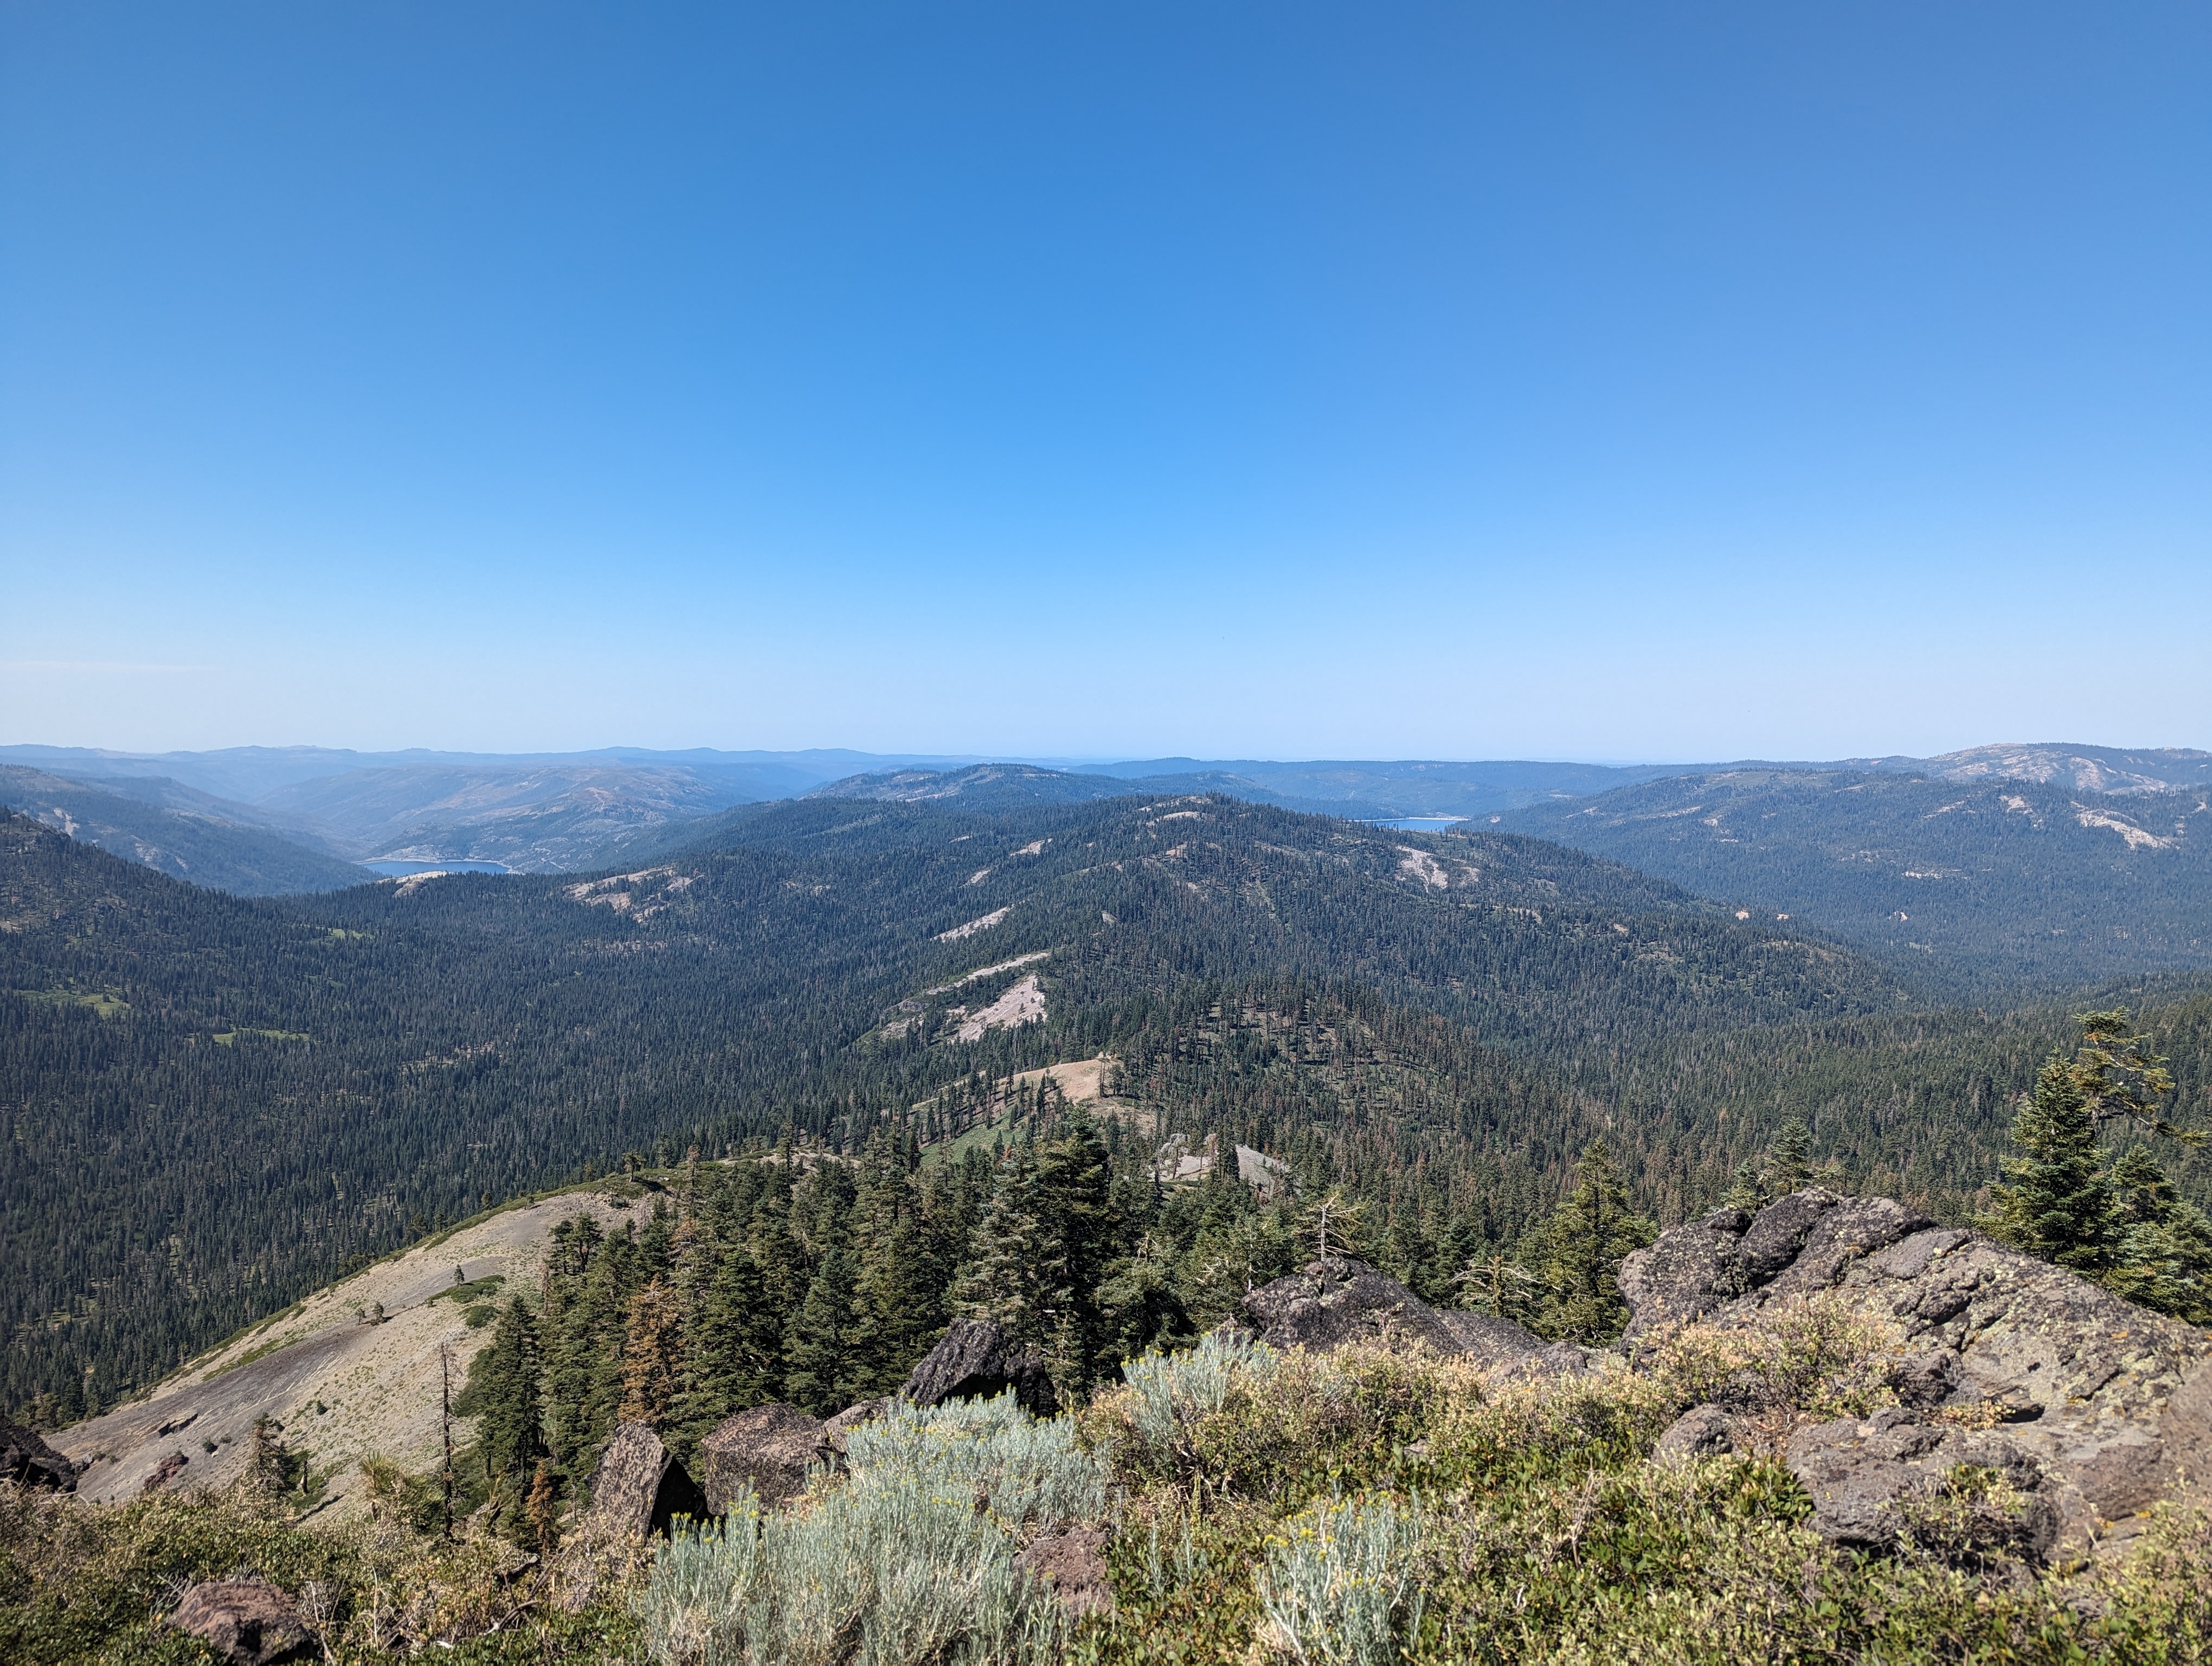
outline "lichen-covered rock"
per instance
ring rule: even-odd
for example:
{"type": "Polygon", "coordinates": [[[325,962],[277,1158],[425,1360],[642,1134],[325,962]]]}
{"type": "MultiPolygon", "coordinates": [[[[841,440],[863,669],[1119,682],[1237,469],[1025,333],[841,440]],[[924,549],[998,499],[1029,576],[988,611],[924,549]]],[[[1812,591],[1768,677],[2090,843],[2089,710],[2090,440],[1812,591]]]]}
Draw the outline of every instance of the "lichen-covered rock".
{"type": "Polygon", "coordinates": [[[951,1399],[991,1398],[1012,1389],[1021,1407],[1036,1415],[1048,1415],[1057,1409],[1057,1398],[1041,1354],[1015,1347],[995,1321],[955,1319],[939,1344],[915,1367],[899,1396],[917,1406],[930,1407],[951,1399]]]}
{"type": "Polygon", "coordinates": [[[199,1639],[235,1666],[264,1666],[303,1656],[313,1642],[290,1600],[276,1587],[258,1580],[204,1581],[189,1588],[166,1622],[199,1639]]]}
{"type": "Polygon", "coordinates": [[[2039,1560],[2048,1555],[2070,1525],[2076,1541],[2086,1536],[2080,1500],[2061,1478],[2051,1477],[2035,1456],[2007,1435],[1929,1426],[1902,1408],[1890,1408],[1863,1421],[1846,1418],[1804,1428],[1790,1438],[1789,1466],[1814,1505],[1811,1527],[1831,1543],[1885,1549],[1909,1535],[1927,1547],[1954,1554],[2002,1553],[2039,1560]]]}
{"type": "Polygon", "coordinates": [[[826,1460],[831,1452],[824,1422],[788,1404],[771,1403],[738,1413],[719,1426],[701,1442],[701,1477],[708,1510],[716,1514],[725,1513],[741,1488],[750,1486],[764,1507],[781,1506],[805,1489],[810,1465],[826,1460]]]}
{"type": "Polygon", "coordinates": [[[1541,1339],[1514,1322],[1491,1315],[1462,1310],[1436,1310],[1437,1316],[1458,1341],[1461,1351],[1481,1365],[1495,1367],[1509,1367],[1541,1357],[1550,1352],[1541,1339]]]}
{"type": "Polygon", "coordinates": [[[1686,1412],[1661,1436],[1655,1447],[1654,1457],[1662,1461],[1702,1461],[1750,1450],[1751,1443],[1741,1420],[1717,1405],[1706,1404],[1686,1412]]]}
{"type": "Polygon", "coordinates": [[[35,1431],[9,1420],[0,1419],[0,1480],[27,1488],[74,1492],[79,1467],[48,1444],[35,1431]]]}
{"type": "MultiPolygon", "coordinates": [[[[2034,1495],[2048,1499],[2070,1542],[2114,1542],[2133,1535],[2148,1508],[2191,1478],[2212,1473],[2212,1335],[2136,1307],[2074,1274],[1961,1229],[1940,1226],[1893,1199],[1848,1199],[1815,1187],[1770,1204],[1751,1220],[1729,1210],[1668,1232],[1625,1262],[1619,1282],[1635,1314],[1626,1340],[1631,1347],[1665,1326],[1698,1317],[1719,1325],[1756,1326],[1789,1304],[1825,1292],[1861,1316],[1893,1329],[1901,1348],[1889,1380],[1912,1426],[1948,1407],[2003,1424],[2003,1450],[2039,1465],[2034,1495]]],[[[1891,1451],[1921,1438],[1881,1431],[1853,1438],[1849,1465],[1829,1481],[1832,1524],[1858,1521],[1887,1485],[1881,1465],[1919,1462],[1891,1451]]],[[[1812,1465],[1842,1465],[1838,1436],[1802,1459],[1812,1465]]]]}
{"type": "Polygon", "coordinates": [[[1628,1256],[1619,1271],[1617,1283],[1635,1316],[1628,1330],[1630,1340],[1658,1325],[1691,1322],[1744,1291],[1740,1244],[1751,1219],[1730,1207],[1663,1234],[1652,1246],[1628,1256]]]}
{"type": "Polygon", "coordinates": [[[1486,1365],[1503,1368],[1528,1362],[1546,1352],[1544,1341],[1510,1321],[1474,1313],[1447,1312],[1433,1308],[1396,1281],[1353,1258],[1331,1256],[1246,1294],[1242,1313],[1260,1339],[1273,1347],[1327,1351],[1358,1341],[1401,1347],[1419,1345],[1442,1355],[1471,1354],[1486,1365]]]}
{"type": "Polygon", "coordinates": [[[596,1543],[642,1539],[650,1535],[667,1533],[676,1516],[703,1518],[710,1512],[707,1498],[684,1465],[669,1453],[650,1425],[634,1422],[621,1425],[603,1454],[592,1481],[592,1502],[585,1521],[585,1538],[596,1543]]]}
{"type": "Polygon", "coordinates": [[[887,1414],[897,1402],[894,1397],[886,1396],[862,1402],[846,1408],[827,1420],[823,1429],[823,1437],[830,1448],[842,1458],[848,1453],[848,1434],[854,1427],[887,1414]]]}

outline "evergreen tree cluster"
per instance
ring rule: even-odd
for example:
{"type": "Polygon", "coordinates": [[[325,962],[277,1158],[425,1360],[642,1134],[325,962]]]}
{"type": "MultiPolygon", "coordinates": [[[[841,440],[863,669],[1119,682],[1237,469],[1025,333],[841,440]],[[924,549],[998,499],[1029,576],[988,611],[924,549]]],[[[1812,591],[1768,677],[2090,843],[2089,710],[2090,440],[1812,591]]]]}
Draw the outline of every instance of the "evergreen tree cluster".
{"type": "MultiPolygon", "coordinates": [[[[1187,1342],[1234,1313],[1246,1292],[1318,1256],[1353,1254],[1482,1306],[1468,1280],[1435,1275],[1432,1257],[1408,1266],[1358,1196],[1335,1187],[1305,1202],[1259,1193],[1219,1164],[1200,1182],[1167,1185],[1124,1124],[1045,1096],[1038,1115],[937,1162],[926,1160],[907,1122],[886,1123],[854,1160],[783,1145],[732,1163],[690,1162],[659,1179],[649,1215],[609,1231],[582,1213],[556,1227],[541,1290],[507,1298],[454,1410],[477,1418],[476,1441],[463,1460],[465,1509],[490,1500],[507,1530],[526,1541],[541,1536],[550,1499],[574,1494],[619,1421],[649,1421],[683,1457],[732,1413],[778,1401],[823,1415],[896,1391],[955,1316],[994,1320],[1017,1347],[1039,1353],[1063,1402],[1075,1403],[1146,1350],[1187,1342]]],[[[1601,1141],[1586,1150],[1559,1209],[1525,1237],[1535,1301],[1510,1310],[1546,1336],[1601,1343],[1618,1336],[1628,1316],[1615,1281],[1621,1259],[1656,1235],[1601,1141]]],[[[1480,1236],[1464,1221],[1444,1237],[1480,1263],[1480,1236]]]]}
{"type": "Polygon", "coordinates": [[[2113,1153],[2101,1141],[2106,1128],[2201,1146],[2206,1136],[2169,1122],[2161,1110],[2176,1088],[2172,1073],[2124,1008],[2081,1014],[2081,1040],[2072,1055],[2055,1055],[2044,1064],[2014,1123],[2014,1139],[2024,1154],[2003,1163],[2006,1183],[1992,1189],[1992,1207],[1975,1222],[2005,1242],[2090,1278],[2136,1303],[2199,1323],[2212,1323],[2212,1218],[2179,1195],[2159,1161],[2140,1140],[2113,1153]]]}
{"type": "Polygon", "coordinates": [[[683,1456],[732,1413],[774,1401],[824,1414],[896,1390],[955,1316],[990,1317],[1044,1358],[1060,1392],[1079,1397],[1129,1357],[1224,1317],[1250,1284],[1279,1275],[1297,1253],[1292,1217],[1230,1177],[1178,1189],[1161,1186],[1120,1123],[1048,1104],[1048,1115],[938,1161],[925,1161],[909,1122],[889,1122],[849,1160],[795,1142],[730,1162],[690,1161],[658,1178],[649,1215],[611,1231],[580,1212],[555,1228],[541,1290],[507,1298],[454,1409],[477,1419],[475,1444],[462,1462],[472,1505],[489,1498],[519,1537],[534,1532],[532,1496],[574,1492],[619,1421],[650,1421],[683,1456]]]}

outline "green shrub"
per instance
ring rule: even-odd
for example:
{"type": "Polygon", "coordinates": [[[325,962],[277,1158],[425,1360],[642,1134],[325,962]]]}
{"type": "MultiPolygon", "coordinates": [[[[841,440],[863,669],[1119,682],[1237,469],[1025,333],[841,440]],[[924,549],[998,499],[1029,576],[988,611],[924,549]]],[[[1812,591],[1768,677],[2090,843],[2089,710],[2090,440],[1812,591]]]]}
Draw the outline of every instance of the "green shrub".
{"type": "Polygon", "coordinates": [[[1386,1498],[1370,1502],[1334,1500],[1310,1507],[1285,1524],[1279,1535],[1268,1540],[1258,1593],[1267,1644],[1308,1666],[1377,1666],[1394,1656],[1393,1626],[1413,1587],[1413,1559],[1420,1540],[1415,1517],[1386,1498]]]}
{"type": "Polygon", "coordinates": [[[1129,1420],[1145,1456],[1158,1467],[1171,1469],[1191,1456],[1187,1437],[1192,1425],[1222,1408],[1233,1381],[1262,1382],[1272,1377],[1279,1357],[1273,1349],[1241,1335],[1212,1332],[1189,1348],[1167,1353],[1153,1351],[1124,1365],[1122,1373],[1131,1392],[1129,1420]]]}
{"type": "Polygon", "coordinates": [[[1665,1399],[1681,1408],[1717,1401],[1768,1424],[1769,1437],[1778,1436],[1795,1421],[1863,1415],[1896,1399],[1886,1384],[1893,1366],[1904,1352],[1902,1331],[1855,1312],[1844,1292],[1821,1292],[1776,1304],[1763,1310],[1754,1329],[1688,1324],[1662,1333],[1644,1345],[1645,1368],[1656,1380],[1665,1399]]]}
{"type": "Polygon", "coordinates": [[[840,1481],[819,1475],[809,1496],[790,1513],[764,1514],[750,1493],[740,1494],[724,1523],[677,1535],[661,1551],[635,1608],[655,1658],[680,1666],[906,1666],[1044,1661],[1059,1650],[1061,1629],[1058,1604],[1016,1566],[1017,1534],[1099,1516],[1105,1502],[1102,1463],[1080,1448],[1071,1420],[1030,1419],[1008,1397],[921,1410],[906,1407],[848,1435],[849,1473],[840,1481]]]}

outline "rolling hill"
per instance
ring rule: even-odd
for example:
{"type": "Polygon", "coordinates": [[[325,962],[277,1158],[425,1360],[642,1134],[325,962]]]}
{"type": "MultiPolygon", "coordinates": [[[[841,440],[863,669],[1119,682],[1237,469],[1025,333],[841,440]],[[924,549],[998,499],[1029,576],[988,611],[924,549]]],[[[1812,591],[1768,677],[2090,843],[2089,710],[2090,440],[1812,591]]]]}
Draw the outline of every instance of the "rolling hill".
{"type": "Polygon", "coordinates": [[[159,777],[128,781],[129,792],[108,792],[19,766],[0,765],[0,805],[82,842],[191,884],[243,896],[269,896],[336,890],[371,881],[374,874],[313,844],[270,830],[249,811],[159,777]],[[250,820],[231,819],[242,811],[250,820]]]}
{"type": "Polygon", "coordinates": [[[2103,979],[2212,966],[2212,813],[2203,793],[2138,792],[2114,797],[2027,780],[1945,781],[1890,773],[1745,770],[1648,782],[1575,803],[1535,806],[1505,816],[1500,824],[1629,864],[1708,897],[1808,924],[1879,954],[1893,967],[1969,998],[1999,999],[2103,979]]]}

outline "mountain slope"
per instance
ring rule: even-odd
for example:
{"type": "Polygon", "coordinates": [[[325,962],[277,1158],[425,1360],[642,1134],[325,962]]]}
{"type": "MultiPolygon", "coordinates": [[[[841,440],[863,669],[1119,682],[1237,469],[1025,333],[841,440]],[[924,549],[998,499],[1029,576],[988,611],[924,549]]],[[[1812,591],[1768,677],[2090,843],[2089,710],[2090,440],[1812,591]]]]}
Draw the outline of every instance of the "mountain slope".
{"type": "Polygon", "coordinates": [[[222,818],[209,808],[222,802],[161,781],[133,781],[129,795],[108,792],[18,766],[0,765],[0,804],[79,840],[191,884],[242,896],[268,896],[335,890],[368,882],[375,876],[355,864],[263,828],[222,818]],[[191,804],[190,810],[168,806],[172,804],[191,804]]]}
{"type": "Polygon", "coordinates": [[[823,800],[776,806],[735,825],[724,847],[594,879],[465,876],[390,882],[324,897],[252,903],[192,890],[15,818],[0,826],[0,1074],[13,1161],[0,1178],[0,1314],[20,1340],[2,1365],[10,1402],[92,1362],[137,1381],[425,1223],[563,1179],[633,1147],[668,1157],[792,1125],[838,1140],[954,1083],[1096,1055],[1154,1024],[1194,982],[1285,976],[1350,981],[1464,1025],[1468,1044],[1595,1053],[1701,1029],[1899,1008],[1905,991],[1846,950],[1737,920],[1668,885],[1574,852],[1509,836],[1419,840],[1215,799],[1158,806],[1119,800],[991,818],[942,809],[823,800]]]}
{"type": "Polygon", "coordinates": [[[1995,744],[1917,760],[1898,760],[1914,772],[1957,782],[2012,779],[2069,788],[2077,793],[2110,794],[2198,791],[2212,786],[2212,753],[2181,747],[2131,750],[2073,744],[1995,744]]]}
{"type": "Polygon", "coordinates": [[[752,796],[742,787],[701,780],[690,770],[610,763],[490,769],[422,765],[358,771],[296,783],[264,795],[264,805],[323,826],[337,847],[362,860],[495,860],[520,872],[557,872],[586,866],[608,843],[642,830],[718,812],[752,796]]]}
{"type": "Polygon", "coordinates": [[[1627,863],[1702,895],[1829,931],[1963,994],[1987,997],[2131,975],[2212,965],[2212,812],[2203,793],[2100,796],[2029,781],[1949,783],[1897,774],[1750,771],[1648,782],[1577,804],[1538,806],[1509,815],[1501,824],[1627,863]]]}

